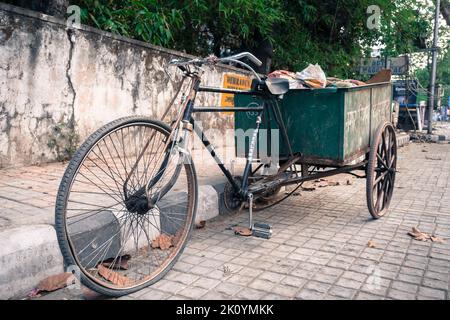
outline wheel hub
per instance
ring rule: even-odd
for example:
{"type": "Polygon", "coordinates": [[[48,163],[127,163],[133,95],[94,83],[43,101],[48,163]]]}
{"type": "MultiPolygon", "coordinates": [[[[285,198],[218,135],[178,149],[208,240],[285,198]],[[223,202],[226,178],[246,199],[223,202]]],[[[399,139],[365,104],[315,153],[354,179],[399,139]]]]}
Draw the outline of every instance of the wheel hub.
{"type": "Polygon", "coordinates": [[[148,202],[148,200],[146,196],[137,197],[133,196],[130,197],[130,198],[125,201],[125,205],[128,211],[132,213],[135,213],[141,215],[146,214],[150,209],[148,202]]]}

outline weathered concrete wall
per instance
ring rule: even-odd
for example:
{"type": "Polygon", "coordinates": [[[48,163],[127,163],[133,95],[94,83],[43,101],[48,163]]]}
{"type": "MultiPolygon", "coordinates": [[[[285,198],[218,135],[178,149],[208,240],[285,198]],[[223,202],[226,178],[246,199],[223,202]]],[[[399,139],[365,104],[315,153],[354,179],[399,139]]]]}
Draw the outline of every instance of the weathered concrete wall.
{"type": "MultiPolygon", "coordinates": [[[[0,167],[43,163],[63,158],[91,133],[100,126],[119,117],[135,114],[147,115],[156,118],[160,117],[177,88],[181,78],[176,69],[170,68],[171,77],[163,70],[171,58],[188,55],[106,33],[83,25],[80,29],[67,29],[64,20],[0,3],[0,167]]],[[[233,127],[233,117],[229,115],[217,115],[205,114],[195,118],[203,120],[204,128],[216,128],[222,133],[233,127]]],[[[221,86],[224,73],[242,73],[237,68],[218,66],[205,71],[204,83],[215,86],[221,86]]],[[[219,105],[219,95],[199,95],[199,104],[210,105],[219,105]]]]}

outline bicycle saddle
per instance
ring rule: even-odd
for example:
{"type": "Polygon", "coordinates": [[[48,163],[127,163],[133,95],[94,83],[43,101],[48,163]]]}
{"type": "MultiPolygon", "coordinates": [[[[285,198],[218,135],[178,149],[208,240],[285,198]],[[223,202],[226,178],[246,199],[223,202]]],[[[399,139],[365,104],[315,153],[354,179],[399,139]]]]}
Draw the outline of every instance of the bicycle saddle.
{"type": "Polygon", "coordinates": [[[267,78],[265,82],[270,93],[274,95],[280,95],[284,94],[289,91],[289,81],[288,79],[280,78],[267,78]]]}

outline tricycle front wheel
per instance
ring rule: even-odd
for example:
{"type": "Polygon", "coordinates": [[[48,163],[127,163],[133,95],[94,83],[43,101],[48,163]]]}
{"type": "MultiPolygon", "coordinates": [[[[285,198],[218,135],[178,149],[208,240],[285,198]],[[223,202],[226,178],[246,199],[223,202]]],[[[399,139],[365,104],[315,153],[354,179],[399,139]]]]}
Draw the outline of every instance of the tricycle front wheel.
{"type": "Polygon", "coordinates": [[[367,203],[369,211],[373,218],[377,219],[385,215],[389,207],[393,194],[396,170],[397,158],[397,142],[394,128],[391,123],[385,122],[378,128],[371,146],[367,168],[366,192],[367,196],[367,203]]]}
{"type": "Polygon", "coordinates": [[[168,272],[181,254],[189,238],[195,218],[197,199],[197,182],[193,161],[184,161],[184,153],[171,151],[171,128],[164,123],[143,117],[134,116],[116,120],[104,126],[91,135],[78,150],[70,162],[63,176],[56,200],[55,226],[59,243],[66,265],[77,267],[80,272],[81,280],[88,287],[102,294],[116,296],[132,293],[156,282],[168,272]]]}

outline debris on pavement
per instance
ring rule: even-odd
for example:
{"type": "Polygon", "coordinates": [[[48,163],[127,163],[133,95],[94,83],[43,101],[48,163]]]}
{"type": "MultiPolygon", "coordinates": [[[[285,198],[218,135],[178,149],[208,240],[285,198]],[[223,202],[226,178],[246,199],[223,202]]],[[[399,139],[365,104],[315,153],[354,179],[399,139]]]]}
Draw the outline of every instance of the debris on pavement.
{"type": "Polygon", "coordinates": [[[39,282],[38,287],[37,285],[36,289],[38,292],[35,294],[42,292],[51,292],[63,288],[76,282],[76,279],[73,273],[68,272],[50,276],[48,277],[39,282]]]}
{"type": "Polygon", "coordinates": [[[376,248],[376,245],[374,241],[370,240],[369,242],[368,240],[367,246],[370,248],[376,248]]]}
{"type": "Polygon", "coordinates": [[[413,227],[411,231],[408,232],[408,236],[409,234],[414,240],[423,241],[431,240],[432,242],[443,243],[444,241],[443,239],[435,235],[431,235],[420,231],[418,228],[414,227],[413,227]]]}
{"type": "Polygon", "coordinates": [[[431,237],[429,234],[421,232],[420,230],[415,227],[413,227],[411,231],[408,232],[408,236],[409,235],[415,239],[413,240],[423,241],[427,241],[431,237]]]}
{"type": "Polygon", "coordinates": [[[118,272],[109,269],[100,264],[97,268],[100,275],[107,280],[116,285],[121,286],[126,286],[131,285],[135,282],[134,281],[127,277],[118,273],[118,272]]]}
{"type": "Polygon", "coordinates": [[[131,256],[127,254],[119,257],[117,259],[111,258],[108,259],[103,261],[102,264],[104,266],[110,269],[119,270],[128,270],[128,262],[131,258],[131,256]]]}
{"type": "Polygon", "coordinates": [[[31,290],[27,295],[27,298],[33,299],[31,298],[37,298],[41,296],[40,291],[41,290],[34,288],[36,289],[31,290]]]}
{"type": "Polygon", "coordinates": [[[195,224],[195,228],[198,229],[203,229],[205,227],[206,223],[206,222],[207,221],[203,220],[195,224]]]}
{"type": "Polygon", "coordinates": [[[230,274],[232,273],[230,267],[226,265],[224,265],[223,268],[223,275],[226,276],[232,275],[230,274]]]}
{"type": "Polygon", "coordinates": [[[151,245],[153,249],[159,248],[162,250],[167,250],[174,245],[172,239],[173,241],[174,236],[170,236],[166,234],[161,234],[158,236],[153,240],[151,245]]]}
{"type": "Polygon", "coordinates": [[[237,235],[246,236],[250,236],[252,235],[252,231],[251,229],[246,227],[237,226],[233,228],[234,233],[237,235]]]}
{"type": "Polygon", "coordinates": [[[444,240],[441,238],[437,236],[431,236],[430,238],[432,242],[440,243],[444,243],[444,240]]]}

